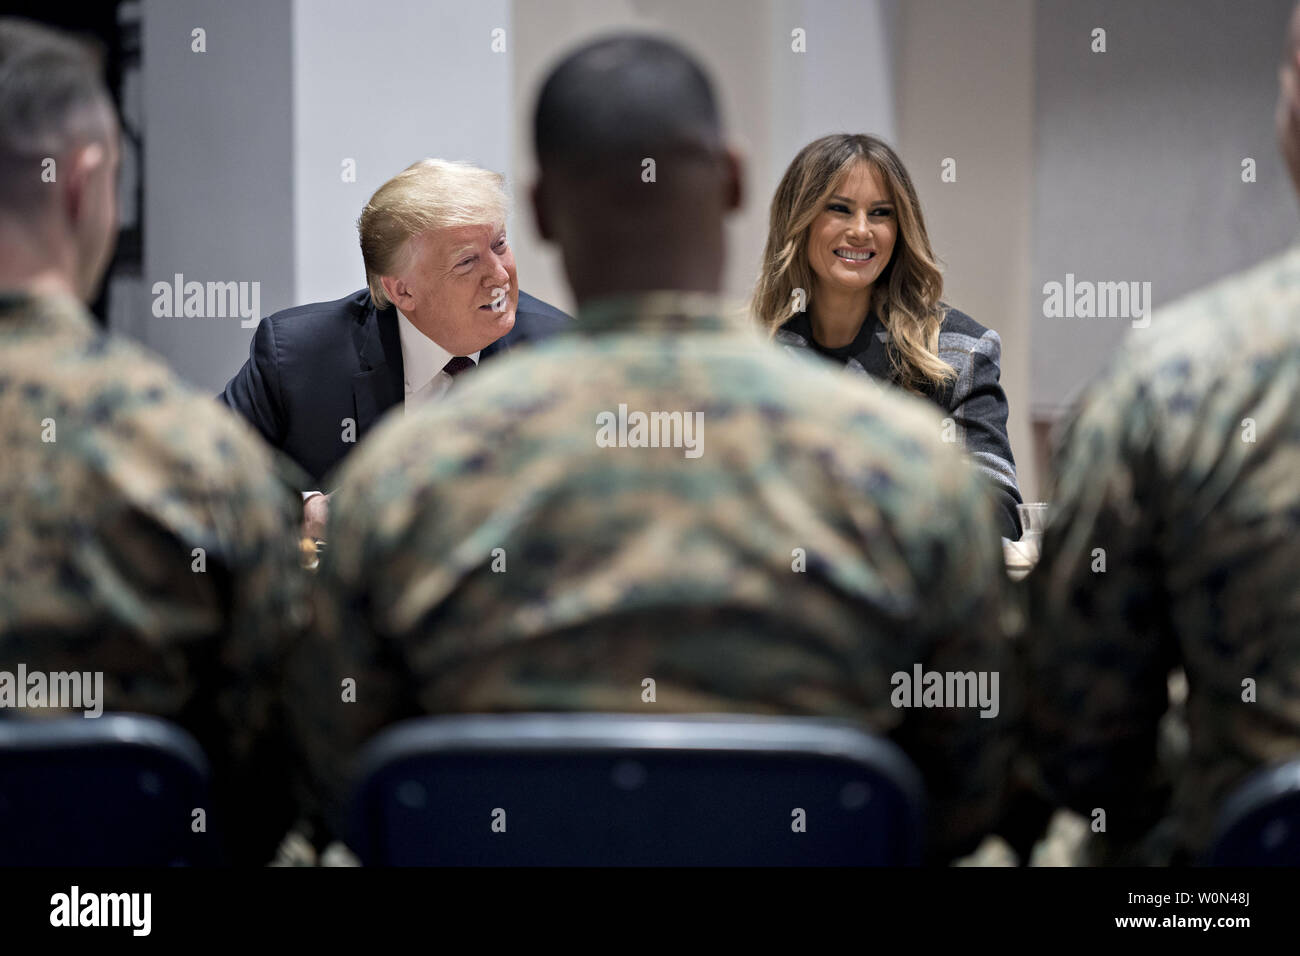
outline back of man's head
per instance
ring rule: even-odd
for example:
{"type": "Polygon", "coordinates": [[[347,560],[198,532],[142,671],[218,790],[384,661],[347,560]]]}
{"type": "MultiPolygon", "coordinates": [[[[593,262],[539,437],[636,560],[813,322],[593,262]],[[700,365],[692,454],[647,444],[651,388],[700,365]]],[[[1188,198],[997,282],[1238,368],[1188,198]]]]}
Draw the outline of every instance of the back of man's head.
{"type": "Polygon", "coordinates": [[[1282,62],[1279,69],[1279,93],[1276,107],[1275,126],[1279,144],[1295,189],[1300,192],[1300,4],[1296,4],[1288,21],[1284,43],[1282,62]]]}
{"type": "Polygon", "coordinates": [[[595,175],[621,161],[649,156],[717,153],[723,146],[720,121],[711,84],[700,66],[687,53],[667,41],[650,36],[620,35],[595,41],[569,54],[547,77],[536,105],[534,132],[538,161],[544,171],[565,168],[595,175]]]}
{"type": "Polygon", "coordinates": [[[566,56],[545,79],[536,107],[533,127],[540,178],[533,197],[541,233],[562,245],[570,280],[579,299],[597,293],[641,291],[652,288],[713,289],[721,279],[722,216],[740,203],[740,165],[726,146],[712,83],[695,59],[670,41],[644,35],[616,35],[591,42],[566,56]]]}
{"type": "Polygon", "coordinates": [[[13,272],[37,273],[52,268],[67,274],[68,285],[84,298],[90,297],[109,259],[116,230],[115,178],[117,155],[116,115],[100,75],[101,61],[90,47],[57,31],[21,19],[0,17],[0,214],[6,256],[10,261],[3,277],[9,285],[23,278],[13,272]]]}

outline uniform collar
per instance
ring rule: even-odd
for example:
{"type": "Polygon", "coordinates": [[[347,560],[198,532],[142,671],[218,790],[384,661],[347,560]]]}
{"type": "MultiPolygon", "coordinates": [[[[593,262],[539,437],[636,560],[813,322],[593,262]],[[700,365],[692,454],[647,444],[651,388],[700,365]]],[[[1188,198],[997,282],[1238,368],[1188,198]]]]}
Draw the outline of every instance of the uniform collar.
{"type": "Polygon", "coordinates": [[[44,294],[36,295],[20,289],[0,289],[0,322],[7,331],[26,326],[32,333],[45,334],[53,332],[93,335],[100,331],[84,304],[73,296],[64,294],[44,294]]]}
{"type": "Polygon", "coordinates": [[[706,331],[753,332],[757,329],[744,308],[728,303],[719,296],[707,293],[673,291],[669,290],[605,296],[583,303],[572,326],[573,332],[584,333],[662,332],[695,332],[706,331]]]}

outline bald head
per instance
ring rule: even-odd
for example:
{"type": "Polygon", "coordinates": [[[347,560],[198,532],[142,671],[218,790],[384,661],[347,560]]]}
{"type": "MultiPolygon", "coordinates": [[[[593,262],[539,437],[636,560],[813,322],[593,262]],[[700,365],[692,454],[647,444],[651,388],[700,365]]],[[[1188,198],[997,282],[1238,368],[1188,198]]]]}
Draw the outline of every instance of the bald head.
{"type": "Polygon", "coordinates": [[[713,86],[696,60],[673,43],[647,35],[616,35],[592,42],[567,55],[544,81],[534,113],[534,136],[540,177],[532,195],[540,233],[562,246],[567,274],[579,302],[597,295],[664,289],[715,291],[720,284],[723,253],[722,219],[740,203],[740,163],[726,147],[713,86]]]}

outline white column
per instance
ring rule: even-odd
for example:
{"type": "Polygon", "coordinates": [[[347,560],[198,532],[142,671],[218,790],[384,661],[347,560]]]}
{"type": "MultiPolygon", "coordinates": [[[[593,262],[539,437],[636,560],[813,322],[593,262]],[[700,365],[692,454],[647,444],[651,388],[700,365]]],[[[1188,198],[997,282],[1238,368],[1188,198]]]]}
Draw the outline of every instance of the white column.
{"type": "Polygon", "coordinates": [[[1031,429],[1030,357],[1030,207],[1033,184],[1034,1],[1030,0],[983,0],[977,3],[953,3],[942,0],[909,0],[901,7],[898,52],[899,152],[916,185],[926,217],[930,239],[945,268],[945,301],[999,332],[1003,347],[1001,381],[1009,401],[1008,429],[1022,493],[1028,501],[1037,497],[1038,480],[1031,429]],[[941,181],[941,163],[946,159],[955,160],[956,181],[941,181]]]}
{"type": "Polygon", "coordinates": [[[417,2],[410,0],[293,0],[293,211],[295,302],[336,299],[366,284],[355,224],[367,199],[382,183],[418,159],[432,157],[471,162],[510,176],[514,106],[511,81],[515,43],[509,0],[475,0],[471,3],[417,2]],[[497,36],[505,50],[493,51],[494,30],[505,31],[497,36]],[[355,164],[355,182],[348,174],[348,160],[355,164]]]}
{"type": "Polygon", "coordinates": [[[144,129],[144,307],[150,311],[130,327],[147,346],[160,353],[180,375],[202,389],[216,392],[245,359],[252,330],[243,328],[240,317],[156,317],[152,313],[154,283],[173,284],[178,273],[187,281],[258,283],[262,313],[285,307],[293,302],[292,154],[290,0],[231,0],[217,5],[203,0],[144,0],[142,65],[144,129]],[[205,52],[195,52],[194,30],[201,30],[205,52]]]}

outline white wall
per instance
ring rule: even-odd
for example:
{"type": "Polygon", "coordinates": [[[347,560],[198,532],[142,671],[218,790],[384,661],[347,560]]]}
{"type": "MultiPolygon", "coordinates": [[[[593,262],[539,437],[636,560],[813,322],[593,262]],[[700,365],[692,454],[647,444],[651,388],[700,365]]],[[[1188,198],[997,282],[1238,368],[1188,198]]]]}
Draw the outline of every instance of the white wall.
{"type": "Polygon", "coordinates": [[[999,333],[1003,346],[1001,381],[1009,402],[1008,430],[1022,493],[1028,501],[1037,496],[1038,479],[1030,425],[1028,288],[1031,240],[1030,207],[1033,166],[1033,0],[978,0],[956,4],[942,0],[908,0],[901,9],[898,51],[899,152],[918,190],[931,242],[944,267],[945,301],[999,333]],[[941,181],[941,163],[948,158],[956,160],[956,181],[941,181]]]}
{"type": "MultiPolygon", "coordinates": [[[[290,0],[232,0],[219,4],[195,0],[144,0],[142,49],[145,195],[144,269],[145,291],[181,272],[187,282],[259,282],[263,314],[293,304],[292,160],[290,0]],[[206,30],[206,53],[192,52],[191,31],[197,27],[206,30]]],[[[155,318],[149,310],[131,324],[131,333],[162,355],[182,377],[215,394],[245,359],[251,329],[243,329],[239,318],[155,318]]],[[[136,307],[150,309],[152,294],[136,307]]]]}
{"type": "Polygon", "coordinates": [[[513,47],[510,0],[476,0],[472,3],[419,3],[408,0],[293,0],[293,170],[294,300],[301,303],[339,298],[365,285],[356,226],[362,207],[377,187],[414,161],[427,157],[467,161],[510,176],[514,106],[512,97],[513,47]],[[506,30],[506,51],[492,52],[492,29],[506,30]],[[356,182],[343,182],[343,160],[356,160],[356,182]]]}
{"type": "Polygon", "coordinates": [[[829,133],[868,133],[894,143],[896,138],[894,73],[895,67],[897,4],[891,0],[778,0],[771,5],[769,16],[773,34],[771,113],[773,119],[767,157],[775,174],[755,201],[766,207],[787,164],[804,145],[829,133]],[[807,52],[802,55],[791,53],[791,33],[796,27],[806,30],[807,52]]]}
{"type": "Polygon", "coordinates": [[[1035,40],[1037,86],[1033,284],[1033,399],[1036,410],[1047,416],[1057,414],[1101,367],[1132,323],[1112,318],[1044,318],[1042,287],[1047,281],[1063,281],[1067,272],[1090,281],[1148,281],[1157,306],[1256,261],[1281,248],[1297,234],[1295,200],[1274,140],[1273,115],[1284,28],[1294,0],[1252,0],[1248,3],[1196,0],[1164,3],[1094,0],[1088,4],[1041,0],[1035,40]],[[1107,53],[1091,53],[1090,32],[1098,26],[1107,30],[1107,53]],[[1245,156],[1257,160],[1257,182],[1242,183],[1240,164],[1245,156]]]}

